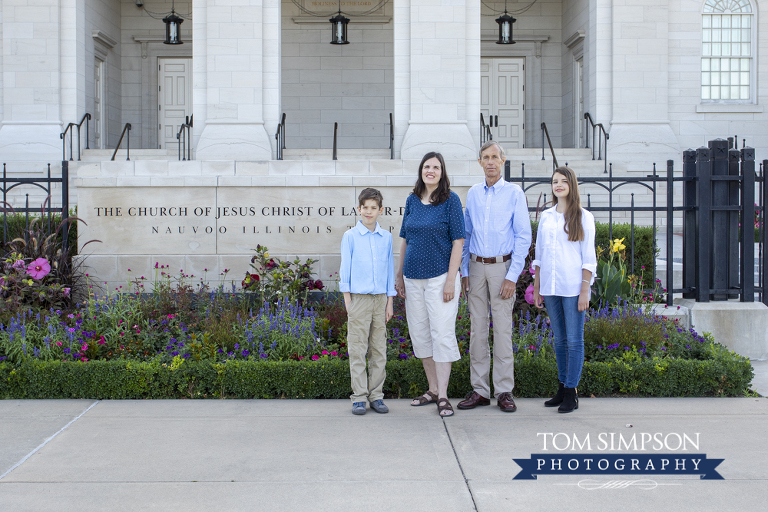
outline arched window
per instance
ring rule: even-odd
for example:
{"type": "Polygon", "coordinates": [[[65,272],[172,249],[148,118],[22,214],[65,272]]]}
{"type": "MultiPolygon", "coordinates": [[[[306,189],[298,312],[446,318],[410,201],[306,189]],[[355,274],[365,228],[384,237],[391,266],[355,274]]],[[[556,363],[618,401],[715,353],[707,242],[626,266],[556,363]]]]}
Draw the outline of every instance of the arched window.
{"type": "Polygon", "coordinates": [[[701,79],[701,99],[705,101],[719,101],[723,100],[745,102],[753,99],[754,70],[756,66],[753,57],[754,25],[753,10],[749,0],[705,0],[702,17],[702,56],[701,79]]]}

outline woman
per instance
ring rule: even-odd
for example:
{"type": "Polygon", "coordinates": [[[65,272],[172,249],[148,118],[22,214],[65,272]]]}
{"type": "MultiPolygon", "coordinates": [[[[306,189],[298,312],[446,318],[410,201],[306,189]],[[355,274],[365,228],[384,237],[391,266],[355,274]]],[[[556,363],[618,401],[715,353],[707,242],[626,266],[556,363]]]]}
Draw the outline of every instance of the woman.
{"type": "Polygon", "coordinates": [[[395,287],[399,295],[406,299],[406,314],[415,356],[421,359],[428,380],[429,390],[423,395],[414,399],[411,405],[418,406],[436,402],[440,416],[452,416],[454,411],[446,396],[452,363],[460,358],[455,332],[455,326],[460,290],[459,269],[465,233],[463,212],[460,198],[451,191],[442,154],[431,152],[424,156],[419,167],[418,178],[412,194],[407,198],[400,236],[402,240],[395,287]]]}
{"type": "Polygon", "coordinates": [[[577,180],[573,170],[567,167],[557,167],[551,181],[554,206],[543,212],[538,228],[533,265],[535,270],[534,289],[534,303],[538,308],[542,308],[542,298],[545,303],[555,337],[554,341],[559,383],[558,391],[551,399],[545,402],[546,407],[559,406],[558,413],[568,413],[578,408],[577,386],[580,380],[584,357],[584,328],[585,312],[589,305],[590,289],[596,269],[595,238],[595,225],[593,215],[581,207],[577,180]]]}

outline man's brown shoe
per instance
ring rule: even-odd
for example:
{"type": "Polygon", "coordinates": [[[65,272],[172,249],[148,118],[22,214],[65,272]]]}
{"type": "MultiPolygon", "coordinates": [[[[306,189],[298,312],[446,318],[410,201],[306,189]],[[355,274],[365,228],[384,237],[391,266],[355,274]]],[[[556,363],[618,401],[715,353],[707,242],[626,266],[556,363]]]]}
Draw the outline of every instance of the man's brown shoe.
{"type": "Polygon", "coordinates": [[[466,396],[464,400],[458,403],[457,407],[463,410],[472,409],[478,406],[485,406],[490,405],[490,399],[484,397],[476,392],[473,391],[466,396]]]}
{"type": "Polygon", "coordinates": [[[515,404],[511,392],[506,392],[498,395],[497,398],[497,403],[500,409],[504,412],[515,412],[517,408],[515,404]]]}

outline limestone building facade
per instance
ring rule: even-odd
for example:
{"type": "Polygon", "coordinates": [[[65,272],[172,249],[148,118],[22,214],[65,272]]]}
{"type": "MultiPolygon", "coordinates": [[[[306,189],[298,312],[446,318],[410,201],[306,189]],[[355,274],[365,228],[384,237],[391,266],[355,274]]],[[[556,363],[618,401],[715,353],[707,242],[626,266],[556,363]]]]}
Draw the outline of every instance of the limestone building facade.
{"type": "Polygon", "coordinates": [[[545,122],[554,148],[580,148],[591,135],[583,118],[586,112],[610,134],[609,153],[611,160],[630,162],[678,158],[682,149],[700,146],[713,137],[739,136],[763,158],[768,150],[768,114],[763,107],[768,91],[768,66],[762,63],[768,44],[759,36],[768,32],[759,8],[765,0],[349,0],[182,0],[172,4],[164,0],[1,0],[0,151],[5,162],[61,161],[61,132],[90,112],[89,148],[114,148],[126,122],[131,124],[131,148],[173,149],[180,120],[193,115],[193,153],[196,160],[262,161],[276,159],[276,128],[285,112],[287,148],[327,151],[333,144],[333,125],[338,122],[337,146],[342,150],[360,150],[360,156],[388,155],[391,113],[395,159],[416,159],[428,149],[439,149],[451,159],[472,160],[481,140],[480,115],[499,123],[490,130],[511,150],[542,147],[541,124],[545,122]],[[330,15],[339,7],[350,19],[347,45],[331,45],[330,15]],[[183,17],[180,45],[164,45],[165,27],[161,17],[172,9],[183,17]],[[507,8],[516,18],[512,45],[499,45],[496,18],[507,8]]]}

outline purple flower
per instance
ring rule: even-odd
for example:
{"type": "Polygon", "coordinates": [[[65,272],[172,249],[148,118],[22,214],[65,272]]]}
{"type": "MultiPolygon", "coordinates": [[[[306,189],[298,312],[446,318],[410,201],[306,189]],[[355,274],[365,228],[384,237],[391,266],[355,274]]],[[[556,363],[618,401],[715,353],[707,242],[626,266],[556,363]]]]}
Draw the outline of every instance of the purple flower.
{"type": "Polygon", "coordinates": [[[27,268],[27,272],[33,279],[38,280],[43,278],[50,273],[51,267],[47,259],[43,258],[38,258],[30,264],[27,268]]]}
{"type": "Polygon", "coordinates": [[[250,352],[246,349],[245,348],[242,352],[242,354],[244,357],[248,357],[250,354],[250,352]]]}
{"type": "Polygon", "coordinates": [[[62,289],[63,295],[65,298],[69,298],[70,296],[71,288],[67,287],[66,287],[62,289]]]}
{"type": "Polygon", "coordinates": [[[22,259],[15,261],[12,266],[13,269],[18,270],[24,270],[26,266],[25,262],[22,259]]]}
{"type": "Polygon", "coordinates": [[[267,358],[268,356],[269,355],[265,353],[261,353],[260,356],[262,358],[267,358]]]}
{"type": "Polygon", "coordinates": [[[174,356],[174,357],[179,355],[179,352],[177,351],[173,351],[171,355],[174,356]]]}

